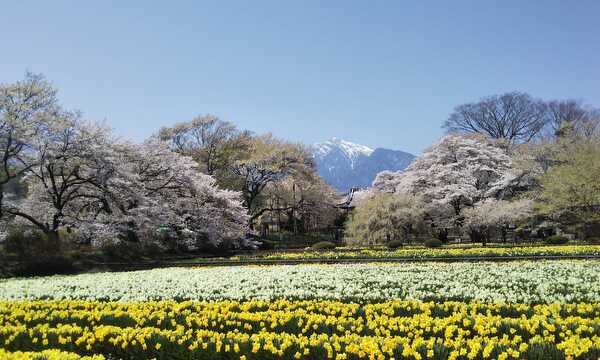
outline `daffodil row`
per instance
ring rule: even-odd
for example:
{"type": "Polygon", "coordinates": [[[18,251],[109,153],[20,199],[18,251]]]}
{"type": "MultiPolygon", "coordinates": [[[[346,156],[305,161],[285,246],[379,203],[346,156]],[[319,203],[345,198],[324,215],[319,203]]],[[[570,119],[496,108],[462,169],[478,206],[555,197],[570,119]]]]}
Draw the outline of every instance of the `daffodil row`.
{"type": "Polygon", "coordinates": [[[409,247],[392,250],[384,249],[362,249],[358,250],[340,249],[328,251],[313,251],[309,250],[298,252],[275,252],[263,255],[241,256],[233,257],[232,260],[254,259],[291,260],[314,259],[341,259],[364,258],[390,259],[403,258],[438,258],[483,257],[487,258],[492,257],[545,256],[575,256],[600,256],[600,245],[567,245],[565,246],[530,246],[508,247],[451,247],[437,248],[409,247]]]}
{"type": "Polygon", "coordinates": [[[54,349],[50,349],[39,351],[17,351],[11,352],[0,348],[0,359],[7,360],[103,360],[106,358],[102,355],[82,356],[78,355],[78,354],[54,349]]]}
{"type": "Polygon", "coordinates": [[[361,304],[330,301],[294,301],[281,299],[276,301],[160,302],[116,303],[72,300],[0,302],[0,347],[8,351],[40,351],[52,349],[83,355],[101,354],[111,358],[206,359],[274,359],[278,358],[303,359],[500,359],[504,358],[571,359],[596,359],[600,354],[600,303],[586,304],[499,304],[448,302],[428,302],[395,300],[376,304],[361,304]]]}
{"type": "Polygon", "coordinates": [[[169,268],[130,272],[94,273],[69,276],[56,276],[21,279],[0,279],[0,300],[69,299],[82,299],[107,301],[188,300],[202,300],[207,301],[263,299],[267,300],[283,298],[299,300],[313,299],[364,302],[378,302],[396,299],[412,299],[426,301],[468,301],[527,303],[589,303],[600,302],[600,261],[569,260],[563,261],[464,262],[457,263],[361,264],[217,267],[209,268],[169,268]]]}

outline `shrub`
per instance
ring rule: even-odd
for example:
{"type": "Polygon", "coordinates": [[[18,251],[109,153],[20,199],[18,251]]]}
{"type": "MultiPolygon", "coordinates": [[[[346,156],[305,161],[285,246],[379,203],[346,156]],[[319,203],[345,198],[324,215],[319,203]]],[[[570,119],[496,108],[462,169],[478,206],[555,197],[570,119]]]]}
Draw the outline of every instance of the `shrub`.
{"type": "Polygon", "coordinates": [[[46,236],[39,230],[24,226],[14,226],[9,228],[4,242],[6,251],[16,254],[20,257],[24,258],[55,250],[50,248],[46,236]]]}
{"type": "Polygon", "coordinates": [[[399,248],[403,246],[403,244],[401,240],[393,240],[387,243],[387,247],[390,249],[395,249],[399,248]]]}
{"type": "Polygon", "coordinates": [[[46,256],[36,257],[23,262],[18,265],[14,272],[14,276],[44,276],[58,274],[71,274],[77,272],[78,270],[74,263],[72,258],[62,255],[55,255],[53,256],[46,256]]]}
{"type": "Polygon", "coordinates": [[[590,238],[600,238],[600,221],[596,221],[598,222],[594,222],[583,224],[583,237],[587,239],[590,238]]]}
{"type": "Polygon", "coordinates": [[[584,240],[587,242],[588,242],[592,244],[600,244],[600,237],[591,237],[593,238],[588,238],[584,240]]]}
{"type": "Polygon", "coordinates": [[[7,233],[5,240],[5,247],[6,251],[18,254],[24,254],[26,245],[25,240],[24,232],[19,230],[20,229],[11,228],[7,233]]]}
{"type": "Polygon", "coordinates": [[[79,235],[77,231],[71,228],[61,228],[58,230],[58,234],[62,244],[71,244],[77,242],[81,243],[83,242],[79,235]]]}
{"type": "Polygon", "coordinates": [[[441,240],[437,239],[429,239],[424,242],[424,246],[430,248],[435,248],[440,247],[444,244],[443,243],[441,240]]]}
{"type": "Polygon", "coordinates": [[[272,250],[275,248],[276,242],[271,240],[263,239],[259,239],[261,240],[257,240],[261,243],[258,245],[258,249],[261,250],[272,250]]]}
{"type": "Polygon", "coordinates": [[[554,235],[544,239],[544,242],[551,245],[556,245],[565,244],[569,242],[569,240],[567,237],[560,235],[554,235]]]}
{"type": "Polygon", "coordinates": [[[314,244],[311,247],[312,250],[328,250],[335,249],[335,247],[336,247],[334,243],[326,241],[322,241],[314,244]]]}
{"type": "Polygon", "coordinates": [[[140,250],[141,246],[135,243],[130,243],[122,241],[117,243],[108,243],[102,246],[101,251],[105,258],[109,261],[117,261],[138,259],[141,254],[140,250]]]}
{"type": "Polygon", "coordinates": [[[158,257],[165,253],[165,250],[155,243],[150,243],[146,244],[141,245],[141,253],[145,256],[152,258],[158,257]]]}

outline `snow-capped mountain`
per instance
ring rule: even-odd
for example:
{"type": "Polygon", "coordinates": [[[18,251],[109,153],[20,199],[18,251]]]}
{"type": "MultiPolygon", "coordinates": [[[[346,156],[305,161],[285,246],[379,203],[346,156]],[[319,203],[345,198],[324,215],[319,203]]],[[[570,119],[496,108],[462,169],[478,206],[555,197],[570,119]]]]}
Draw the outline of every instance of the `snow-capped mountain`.
{"type": "Polygon", "coordinates": [[[325,142],[313,144],[313,155],[317,160],[340,156],[345,160],[347,160],[348,165],[353,169],[357,160],[361,158],[370,156],[374,151],[374,150],[366,146],[339,139],[335,137],[325,142]]]}
{"type": "Polygon", "coordinates": [[[401,170],[407,167],[414,158],[414,155],[405,152],[380,148],[372,149],[366,146],[350,142],[342,139],[333,138],[327,141],[319,143],[313,145],[312,150],[318,172],[327,182],[339,191],[346,192],[353,187],[363,187],[370,186],[376,175],[383,170],[390,170],[394,171],[401,170]]]}

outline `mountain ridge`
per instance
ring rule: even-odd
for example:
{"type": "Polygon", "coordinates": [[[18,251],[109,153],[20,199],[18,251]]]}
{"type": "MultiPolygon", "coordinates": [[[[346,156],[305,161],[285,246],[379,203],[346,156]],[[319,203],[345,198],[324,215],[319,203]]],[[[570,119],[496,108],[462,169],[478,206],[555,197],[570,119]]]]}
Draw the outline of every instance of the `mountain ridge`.
{"type": "Polygon", "coordinates": [[[354,187],[365,187],[370,186],[376,175],[383,170],[397,171],[405,169],[416,156],[403,151],[383,148],[373,148],[335,137],[325,141],[313,144],[311,148],[312,154],[316,164],[318,173],[332,186],[343,193],[354,187]]]}

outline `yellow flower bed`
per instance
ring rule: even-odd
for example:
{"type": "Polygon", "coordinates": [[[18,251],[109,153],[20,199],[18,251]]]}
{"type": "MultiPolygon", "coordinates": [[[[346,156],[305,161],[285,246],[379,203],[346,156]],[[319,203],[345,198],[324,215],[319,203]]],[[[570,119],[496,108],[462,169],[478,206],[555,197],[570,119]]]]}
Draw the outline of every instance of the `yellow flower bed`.
{"type": "Polygon", "coordinates": [[[177,302],[171,301],[127,303],[85,301],[81,300],[47,301],[32,301],[0,302],[0,349],[0,358],[29,359],[45,349],[65,352],[63,358],[68,359],[100,353],[108,358],[205,359],[490,359],[596,359],[600,356],[600,304],[500,304],[449,302],[390,301],[376,304],[361,304],[330,301],[259,301],[177,302]]]}
{"type": "MultiPolygon", "coordinates": [[[[409,248],[393,250],[379,249],[363,249],[356,251],[350,251],[341,249],[334,251],[312,251],[271,253],[257,258],[270,259],[297,260],[304,259],[329,259],[352,258],[426,258],[430,257],[434,258],[439,257],[504,257],[527,256],[587,255],[596,256],[600,255],[600,245],[567,245],[565,246],[534,246],[512,247],[457,247],[435,248],[409,248]]],[[[240,260],[253,257],[237,256],[231,259],[240,260]]]]}
{"type": "Polygon", "coordinates": [[[104,356],[100,355],[86,356],[81,356],[77,354],[58,350],[54,349],[44,350],[37,352],[24,352],[20,351],[10,352],[0,348],[0,359],[7,360],[105,360],[104,356]]]}

